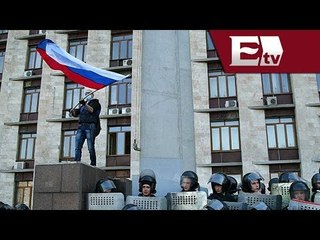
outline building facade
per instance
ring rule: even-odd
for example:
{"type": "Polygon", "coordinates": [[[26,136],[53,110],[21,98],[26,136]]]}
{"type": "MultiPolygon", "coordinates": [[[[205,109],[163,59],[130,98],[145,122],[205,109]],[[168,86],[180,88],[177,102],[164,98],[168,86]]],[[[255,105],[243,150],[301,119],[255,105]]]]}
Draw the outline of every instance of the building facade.
{"type": "MultiPolygon", "coordinates": [[[[43,38],[49,38],[77,58],[93,66],[125,74],[132,74],[130,78],[97,91],[95,95],[102,105],[101,118],[102,131],[96,140],[97,166],[106,171],[110,177],[132,179],[132,193],[137,195],[139,171],[148,168],[153,169],[157,177],[157,195],[162,196],[171,191],[180,191],[180,175],[187,170],[193,170],[198,174],[200,185],[212,190],[207,183],[212,173],[221,171],[233,176],[239,181],[246,172],[257,171],[263,176],[265,182],[285,171],[292,171],[309,181],[314,173],[319,172],[320,152],[318,146],[320,142],[319,101],[320,77],[317,73],[303,74],[230,74],[224,73],[213,43],[206,30],[136,30],[132,31],[112,30],[0,30],[0,185],[1,201],[11,204],[22,203],[32,206],[34,164],[60,163],[73,162],[77,119],[70,117],[67,111],[77,104],[84,93],[84,87],[65,77],[61,72],[50,69],[36,51],[36,46],[43,38]]],[[[82,162],[89,163],[89,154],[84,144],[82,162]]]]}

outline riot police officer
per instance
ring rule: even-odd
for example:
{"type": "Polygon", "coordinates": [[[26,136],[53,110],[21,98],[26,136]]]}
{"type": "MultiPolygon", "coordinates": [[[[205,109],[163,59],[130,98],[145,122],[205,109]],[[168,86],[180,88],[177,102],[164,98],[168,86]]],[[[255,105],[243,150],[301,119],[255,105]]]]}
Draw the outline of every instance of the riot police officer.
{"type": "Polygon", "coordinates": [[[250,172],[250,173],[245,174],[242,179],[242,181],[241,188],[243,192],[250,193],[262,193],[260,192],[261,186],[261,179],[262,181],[261,175],[258,174],[254,172],[250,172]]]}
{"type": "Polygon", "coordinates": [[[313,193],[311,197],[311,201],[314,202],[314,199],[316,194],[319,189],[320,191],[320,173],[315,173],[317,174],[314,174],[311,180],[312,186],[312,191],[313,193]]]}
{"type": "Polygon", "coordinates": [[[140,173],[139,180],[139,192],[140,192],[138,196],[149,197],[155,197],[156,189],[156,177],[154,172],[150,169],[145,169],[140,173]]]}
{"type": "Polygon", "coordinates": [[[229,178],[224,173],[218,172],[219,173],[214,173],[210,178],[208,183],[211,183],[212,190],[212,194],[207,198],[210,199],[216,199],[222,201],[227,201],[234,202],[237,200],[229,193],[230,185],[231,184],[229,178]]]}
{"type": "Polygon", "coordinates": [[[197,174],[195,172],[191,171],[186,171],[181,175],[180,180],[180,185],[182,189],[181,191],[183,192],[186,191],[197,191],[199,187],[198,178],[197,174]]]}
{"type": "Polygon", "coordinates": [[[109,193],[114,192],[116,191],[116,187],[114,183],[111,179],[107,178],[105,179],[101,179],[97,182],[96,187],[96,188],[95,192],[98,193],[109,193]]]}
{"type": "Polygon", "coordinates": [[[301,181],[294,181],[290,186],[289,190],[290,194],[290,198],[293,199],[305,201],[309,201],[310,195],[310,190],[308,186],[305,182],[301,181]]]}

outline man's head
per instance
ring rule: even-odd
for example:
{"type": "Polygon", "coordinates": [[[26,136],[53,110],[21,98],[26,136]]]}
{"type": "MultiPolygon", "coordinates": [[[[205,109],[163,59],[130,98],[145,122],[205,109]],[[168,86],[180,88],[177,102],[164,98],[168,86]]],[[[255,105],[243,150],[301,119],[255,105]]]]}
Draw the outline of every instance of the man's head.
{"type": "Polygon", "coordinates": [[[197,174],[195,172],[191,171],[186,171],[181,175],[180,180],[180,185],[182,189],[182,191],[194,191],[199,187],[198,178],[197,174]]]}
{"type": "Polygon", "coordinates": [[[139,192],[141,192],[143,196],[150,196],[155,193],[156,193],[156,177],[154,172],[150,169],[145,169],[140,173],[139,182],[139,192]]]}
{"type": "Polygon", "coordinates": [[[309,201],[310,195],[310,190],[307,184],[301,181],[294,181],[290,186],[289,190],[290,194],[290,198],[293,199],[301,200],[305,201],[309,201]]]}
{"type": "Polygon", "coordinates": [[[229,190],[230,186],[230,181],[225,173],[219,172],[217,173],[212,174],[210,178],[208,183],[212,182],[211,183],[212,189],[214,193],[225,193],[229,190]]]}
{"type": "Polygon", "coordinates": [[[86,100],[90,101],[88,100],[91,100],[94,96],[93,90],[89,88],[85,88],[84,93],[86,97],[87,95],[86,100]]]}
{"type": "Polygon", "coordinates": [[[244,192],[250,193],[259,192],[260,188],[260,186],[261,176],[254,172],[252,172],[244,175],[242,179],[242,183],[241,188],[243,192],[244,192]]]}

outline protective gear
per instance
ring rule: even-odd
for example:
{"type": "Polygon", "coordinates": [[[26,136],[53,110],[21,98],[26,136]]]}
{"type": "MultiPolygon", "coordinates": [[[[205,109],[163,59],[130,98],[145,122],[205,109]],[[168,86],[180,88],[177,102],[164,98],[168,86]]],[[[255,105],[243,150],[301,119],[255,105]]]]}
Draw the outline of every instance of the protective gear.
{"type": "Polygon", "coordinates": [[[208,210],[229,210],[228,206],[227,205],[227,204],[222,201],[221,201],[214,199],[212,200],[204,207],[208,210]]]}
{"type": "Polygon", "coordinates": [[[254,181],[258,181],[259,183],[259,190],[261,186],[261,176],[260,176],[256,173],[255,172],[251,172],[244,175],[242,179],[242,183],[241,188],[243,192],[251,193],[253,192],[251,188],[251,182],[254,181]]]}
{"type": "Polygon", "coordinates": [[[212,174],[210,178],[208,183],[210,183],[211,181],[212,191],[216,193],[215,186],[218,185],[222,186],[222,193],[226,193],[229,189],[230,185],[230,181],[226,175],[223,173],[220,172],[212,174]]]}
{"type": "Polygon", "coordinates": [[[82,98],[79,102],[80,104],[85,105],[86,101],[83,99],[82,98]]]}
{"type": "Polygon", "coordinates": [[[229,178],[230,185],[228,191],[230,194],[234,194],[234,193],[238,192],[238,184],[237,180],[233,177],[231,176],[227,176],[228,180],[229,178]]]}
{"type": "Polygon", "coordinates": [[[150,186],[151,190],[151,194],[155,194],[156,192],[156,177],[154,172],[150,169],[145,169],[140,173],[139,182],[139,192],[142,192],[142,187],[144,184],[148,184],[150,186]]]}
{"type": "Polygon", "coordinates": [[[305,193],[305,196],[304,201],[309,201],[310,195],[310,190],[307,184],[302,181],[294,181],[290,186],[289,190],[291,199],[295,199],[295,191],[300,191],[305,193]]]}
{"type": "Polygon", "coordinates": [[[298,177],[295,173],[291,172],[286,172],[282,173],[279,177],[279,183],[288,183],[296,181],[300,181],[299,175],[298,177]]]}
{"type": "Polygon", "coordinates": [[[267,188],[270,193],[271,191],[272,184],[277,183],[279,183],[279,178],[274,178],[270,179],[268,184],[268,188],[267,188]]]}
{"type": "Polygon", "coordinates": [[[195,190],[199,187],[198,178],[198,177],[196,173],[192,171],[186,171],[181,175],[180,180],[180,185],[182,189],[183,189],[182,185],[183,181],[184,178],[189,178],[191,180],[191,184],[189,192],[190,191],[197,191],[195,190]]]}
{"type": "Polygon", "coordinates": [[[15,209],[18,210],[30,210],[30,209],[27,205],[22,203],[23,204],[19,204],[15,205],[15,209]]]}
{"type": "Polygon", "coordinates": [[[103,193],[114,192],[116,189],[116,187],[113,181],[109,179],[101,179],[97,182],[96,187],[96,188],[95,192],[98,193],[103,193]]]}
{"type": "Polygon", "coordinates": [[[253,208],[250,210],[271,210],[269,206],[267,205],[265,205],[267,204],[263,202],[259,202],[251,206],[253,208]]]}
{"type": "Polygon", "coordinates": [[[121,209],[124,210],[141,210],[137,205],[131,204],[127,204],[121,209]]]}
{"type": "Polygon", "coordinates": [[[311,180],[312,186],[312,192],[316,192],[318,190],[320,190],[320,189],[317,185],[317,183],[320,183],[320,173],[315,173],[317,174],[314,174],[311,180]]]}

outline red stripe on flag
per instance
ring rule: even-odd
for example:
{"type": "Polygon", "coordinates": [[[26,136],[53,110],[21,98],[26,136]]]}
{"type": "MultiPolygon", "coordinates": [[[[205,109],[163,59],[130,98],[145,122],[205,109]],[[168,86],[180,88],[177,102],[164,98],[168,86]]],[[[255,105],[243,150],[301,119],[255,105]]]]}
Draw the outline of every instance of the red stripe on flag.
{"type": "Polygon", "coordinates": [[[50,67],[51,68],[55,70],[61,70],[69,79],[82,85],[93,89],[100,89],[104,87],[106,86],[98,83],[96,83],[94,82],[89,79],[85,78],[78,74],[73,72],[67,67],[58,63],[48,56],[45,51],[39,48],[37,48],[37,50],[41,56],[50,67]]]}

